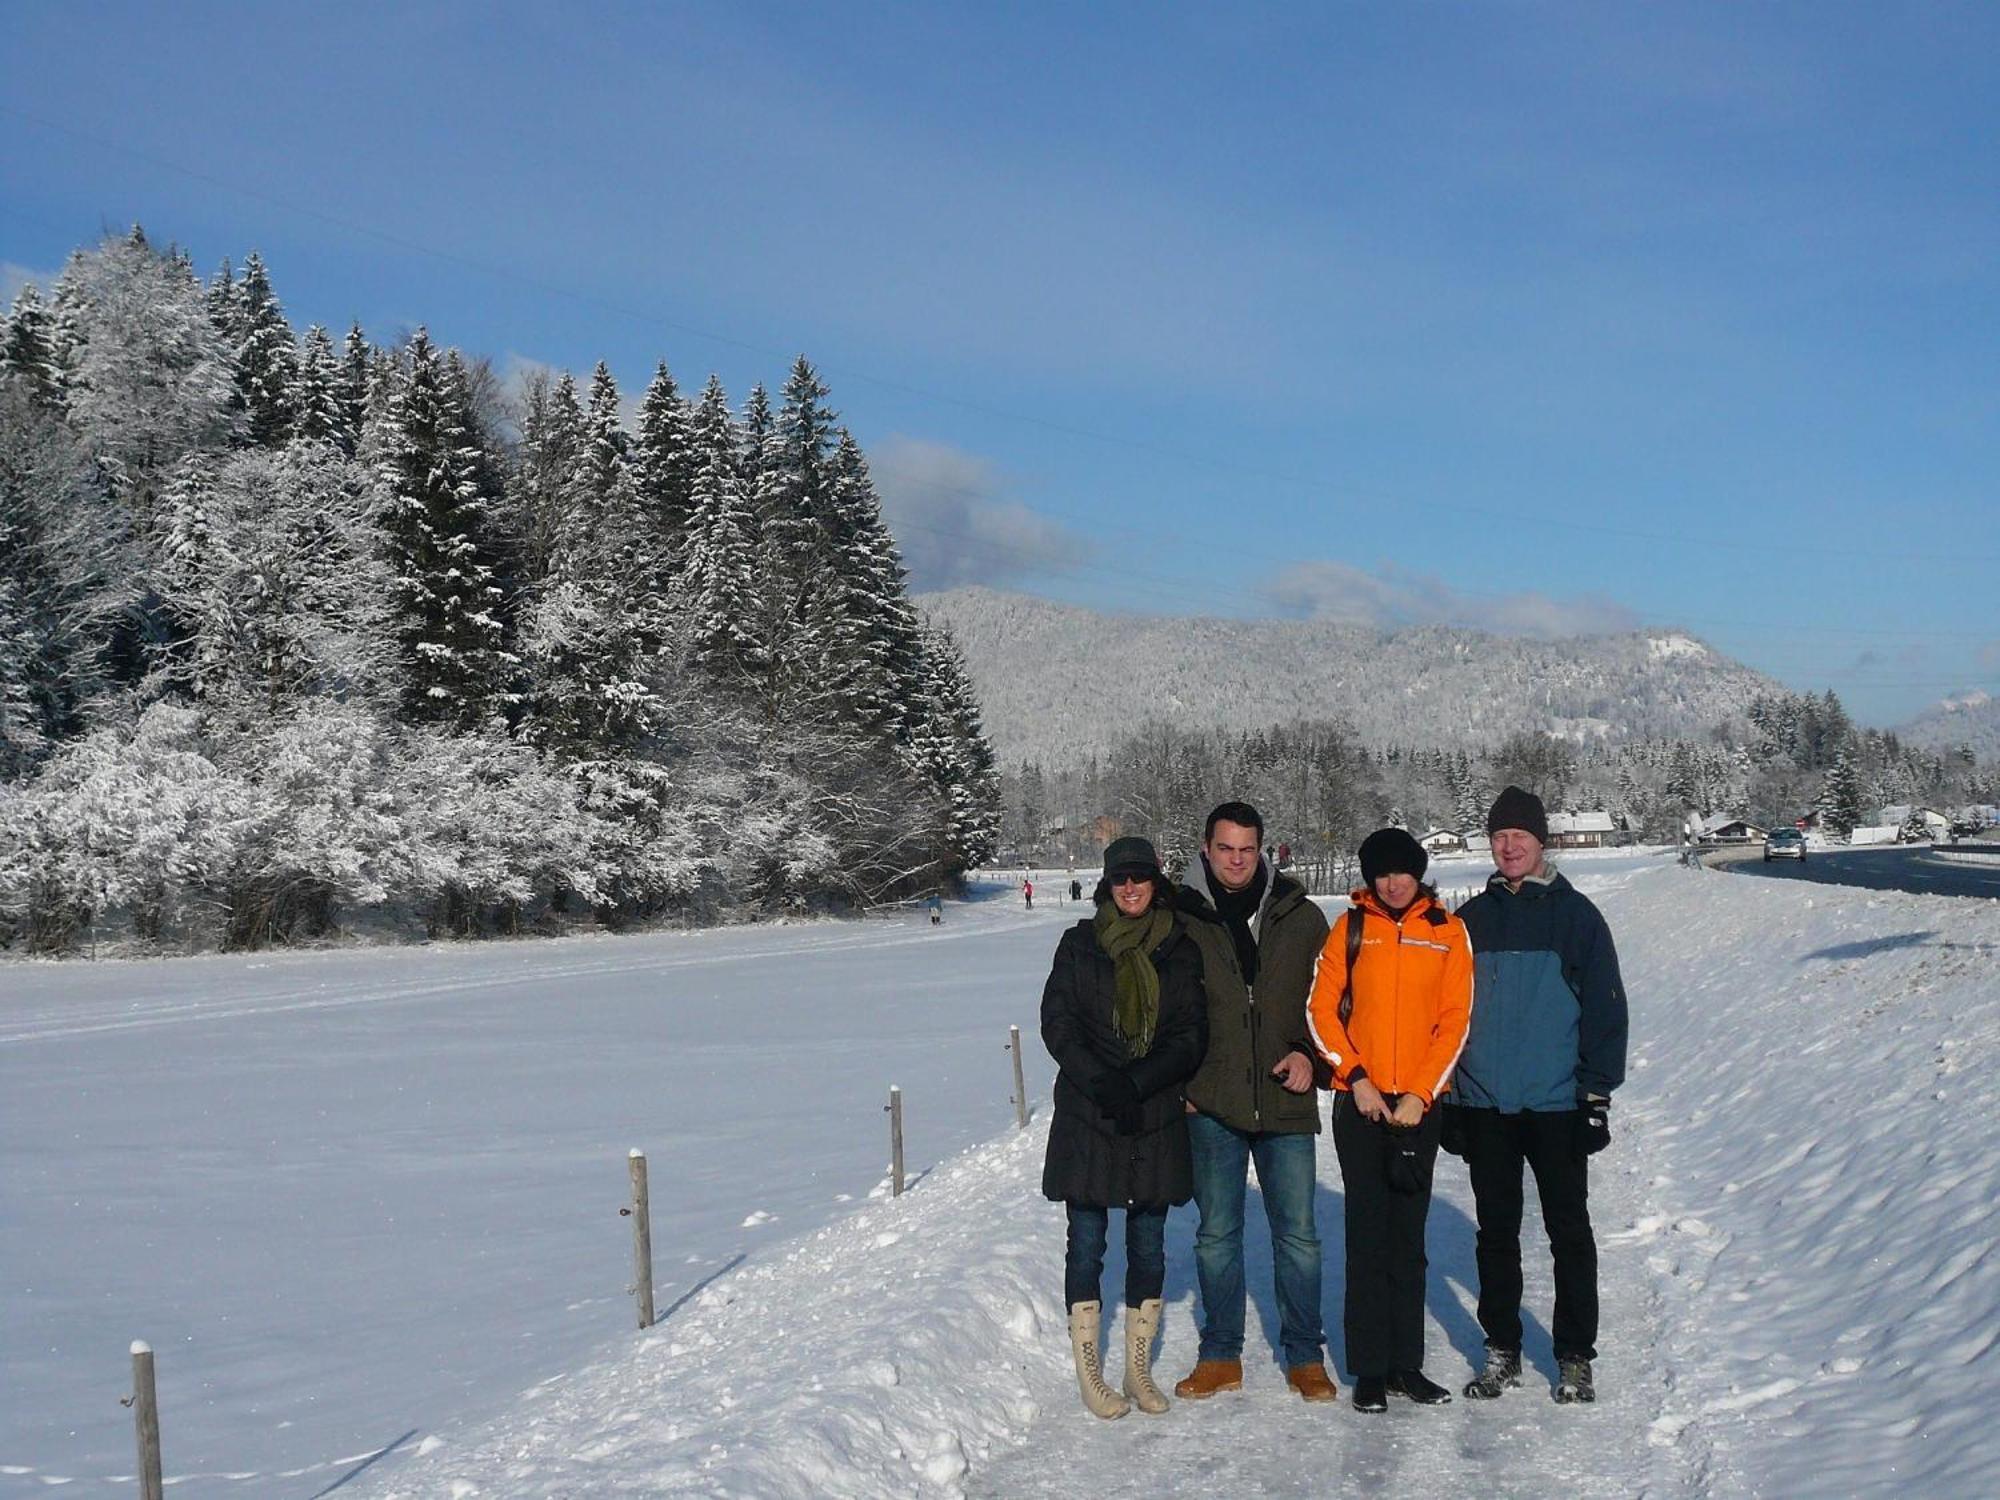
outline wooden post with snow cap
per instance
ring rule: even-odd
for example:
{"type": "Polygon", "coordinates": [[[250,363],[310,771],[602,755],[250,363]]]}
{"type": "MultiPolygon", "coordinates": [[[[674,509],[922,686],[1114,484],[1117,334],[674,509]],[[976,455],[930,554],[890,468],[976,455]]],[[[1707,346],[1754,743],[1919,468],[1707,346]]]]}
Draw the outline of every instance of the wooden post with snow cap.
{"type": "Polygon", "coordinates": [[[655,1307],[650,1225],[649,1190],[646,1159],[643,1152],[635,1148],[627,1154],[633,1202],[624,1211],[634,1218],[634,1284],[638,1308],[638,1325],[641,1330],[649,1328],[655,1320],[655,1307]]]}
{"type": "Polygon", "coordinates": [[[905,1188],[905,1167],[901,1089],[891,1085],[887,1109],[890,1116],[892,1157],[891,1170],[892,1197],[899,1197],[905,1188]]]}
{"type": "Polygon", "coordinates": [[[1017,1120],[1017,1128],[1026,1130],[1029,1118],[1025,1090],[1020,1027],[1010,1026],[1010,1041],[1008,1045],[1012,1054],[1013,1080],[1013,1099],[1017,1120]]]}
{"type": "Polygon", "coordinates": [[[130,1348],[133,1365],[133,1390],[126,1403],[134,1408],[140,1492],[143,1500],[163,1500],[161,1445],[153,1351],[144,1341],[134,1341],[130,1348]]]}

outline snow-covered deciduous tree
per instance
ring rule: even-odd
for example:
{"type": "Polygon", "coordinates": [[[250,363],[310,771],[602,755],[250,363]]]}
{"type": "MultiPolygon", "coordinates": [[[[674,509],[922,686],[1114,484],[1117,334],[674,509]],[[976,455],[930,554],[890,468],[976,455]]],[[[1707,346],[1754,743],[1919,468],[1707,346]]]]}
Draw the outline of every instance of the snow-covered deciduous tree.
{"type": "Polygon", "coordinates": [[[69,345],[65,370],[66,406],[87,448],[101,462],[142,529],[149,523],[162,479],[188,451],[223,446],[234,431],[232,359],[210,321],[201,290],[137,231],[73,258],[57,285],[69,345]]]}

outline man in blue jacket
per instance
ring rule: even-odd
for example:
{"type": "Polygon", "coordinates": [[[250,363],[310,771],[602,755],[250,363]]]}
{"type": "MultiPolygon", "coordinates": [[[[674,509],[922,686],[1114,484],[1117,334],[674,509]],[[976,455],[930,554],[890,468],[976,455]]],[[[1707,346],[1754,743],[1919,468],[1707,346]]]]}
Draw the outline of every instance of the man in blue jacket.
{"type": "Polygon", "coordinates": [[[1559,1403],[1594,1401],[1592,1368],[1599,1315],[1596,1248],[1587,1208],[1587,1158],[1608,1144],[1609,1095],[1623,1080],[1628,1029],[1627,1004],[1611,933],[1597,908],[1548,865],[1544,852],[1549,830],[1540,798],[1511,785],[1495,801],[1486,821],[1496,870],[1484,890],[1460,908],[1475,954],[1475,990],[1468,1038],[1457,1069],[1444,1123],[1445,1147],[1466,1159],[1477,1206],[1478,1316],[1487,1346],[1486,1368],[1463,1389],[1468,1399],[1492,1399],[1521,1382],[1521,1237],[1524,1166],[1533,1172],[1554,1260],[1555,1300],[1552,1331],[1558,1374],[1553,1397],[1559,1403]]]}

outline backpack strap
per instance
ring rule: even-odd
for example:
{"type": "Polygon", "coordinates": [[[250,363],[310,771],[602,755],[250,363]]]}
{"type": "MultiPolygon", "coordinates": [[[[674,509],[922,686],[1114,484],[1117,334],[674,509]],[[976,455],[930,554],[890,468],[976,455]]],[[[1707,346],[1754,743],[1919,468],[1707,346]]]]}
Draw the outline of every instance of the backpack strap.
{"type": "Polygon", "coordinates": [[[1343,1027],[1350,1023],[1353,1009],[1353,973],[1362,945],[1362,933],[1363,909],[1357,905],[1349,908],[1346,914],[1345,943],[1346,962],[1345,979],[1338,1009],[1339,1018],[1343,1027]]]}

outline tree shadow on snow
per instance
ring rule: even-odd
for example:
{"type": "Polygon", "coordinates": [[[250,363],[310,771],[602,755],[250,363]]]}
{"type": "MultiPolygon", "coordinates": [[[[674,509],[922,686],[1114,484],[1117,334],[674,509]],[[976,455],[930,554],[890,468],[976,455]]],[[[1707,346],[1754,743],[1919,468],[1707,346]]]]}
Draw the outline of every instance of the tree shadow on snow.
{"type": "Polygon", "coordinates": [[[1879,953],[1927,945],[1938,936],[1936,929],[1879,937],[1831,946],[1803,955],[1801,962],[1816,960],[1843,960],[1864,958],[1879,953]]]}

